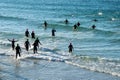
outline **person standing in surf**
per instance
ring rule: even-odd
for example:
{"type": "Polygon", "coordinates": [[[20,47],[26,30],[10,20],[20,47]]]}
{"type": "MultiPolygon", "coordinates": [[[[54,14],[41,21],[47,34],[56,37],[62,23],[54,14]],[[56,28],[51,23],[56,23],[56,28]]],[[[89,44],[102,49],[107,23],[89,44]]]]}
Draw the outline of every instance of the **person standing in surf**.
{"type": "Polygon", "coordinates": [[[28,39],[27,39],[24,44],[26,49],[26,51],[28,51],[30,46],[30,43],[28,39]]]}
{"type": "Polygon", "coordinates": [[[34,54],[37,53],[37,48],[38,46],[36,42],[34,42],[33,45],[33,52],[34,54]]]}
{"type": "Polygon", "coordinates": [[[68,20],[67,19],[64,21],[66,25],[67,23],[68,25],[68,20]]]}
{"type": "Polygon", "coordinates": [[[72,53],[73,49],[73,46],[71,42],[68,47],[69,49],[69,53],[72,53]]]}
{"type": "Polygon", "coordinates": [[[12,50],[16,49],[15,48],[15,42],[17,42],[18,40],[15,41],[14,38],[12,40],[8,39],[8,42],[9,40],[12,44],[12,50]]]}
{"type": "Polygon", "coordinates": [[[36,38],[35,42],[38,48],[39,48],[39,44],[42,45],[39,39],[37,38],[36,38]]]}
{"type": "Polygon", "coordinates": [[[34,40],[35,39],[35,35],[34,31],[32,31],[31,36],[34,40]]]}
{"type": "Polygon", "coordinates": [[[17,59],[18,54],[20,58],[21,56],[20,52],[21,54],[21,49],[19,45],[18,43],[15,49],[16,49],[16,59],[17,59]]]}
{"type": "Polygon", "coordinates": [[[47,25],[48,25],[46,21],[44,21],[44,29],[46,30],[47,29],[47,25]]]}
{"type": "Polygon", "coordinates": [[[26,37],[29,37],[30,35],[28,29],[26,29],[25,34],[26,37]]]}
{"type": "Polygon", "coordinates": [[[52,36],[56,36],[55,35],[56,30],[53,28],[51,32],[52,32],[52,36]]]}

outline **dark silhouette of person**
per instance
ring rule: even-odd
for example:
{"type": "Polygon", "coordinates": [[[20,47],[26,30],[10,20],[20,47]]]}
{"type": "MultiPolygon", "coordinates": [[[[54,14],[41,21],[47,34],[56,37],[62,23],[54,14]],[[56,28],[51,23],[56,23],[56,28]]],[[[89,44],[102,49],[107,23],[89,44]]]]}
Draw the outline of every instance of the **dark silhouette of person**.
{"type": "Polygon", "coordinates": [[[77,26],[80,26],[80,23],[78,21],[77,26]]]}
{"type": "Polygon", "coordinates": [[[65,23],[66,24],[68,24],[68,20],[66,18],[65,23]]]}
{"type": "Polygon", "coordinates": [[[92,21],[96,22],[99,20],[95,19],[92,21]]]}
{"type": "Polygon", "coordinates": [[[44,24],[45,30],[47,27],[48,23],[45,21],[44,20],[44,24]]]}
{"type": "Polygon", "coordinates": [[[15,42],[17,42],[18,40],[15,41],[14,38],[12,40],[8,39],[12,44],[12,50],[16,49],[15,48],[15,42]]]}
{"type": "Polygon", "coordinates": [[[75,24],[73,27],[74,31],[75,30],[77,29],[77,25],[75,24]]]}
{"type": "Polygon", "coordinates": [[[32,31],[31,36],[34,40],[35,39],[35,35],[34,31],[32,31]]]}
{"type": "Polygon", "coordinates": [[[97,27],[94,25],[92,25],[92,29],[95,29],[97,27]]]}
{"type": "Polygon", "coordinates": [[[56,31],[53,27],[52,32],[52,36],[55,36],[55,33],[56,31]]]}
{"type": "Polygon", "coordinates": [[[33,52],[34,54],[37,53],[37,48],[38,46],[36,42],[34,42],[33,45],[33,52]]]}
{"type": "Polygon", "coordinates": [[[28,51],[30,46],[30,43],[28,39],[27,39],[24,44],[26,49],[26,51],[28,51]]]}
{"type": "Polygon", "coordinates": [[[69,48],[69,52],[70,54],[73,50],[73,46],[71,42],[68,47],[69,48]]]}
{"type": "Polygon", "coordinates": [[[21,49],[19,45],[18,43],[15,49],[16,49],[16,59],[17,59],[18,54],[20,58],[21,56],[20,52],[21,54],[21,49]]]}
{"type": "Polygon", "coordinates": [[[29,37],[30,35],[28,29],[26,29],[25,34],[26,37],[29,37]]]}
{"type": "Polygon", "coordinates": [[[38,47],[39,47],[39,44],[42,45],[39,39],[37,37],[35,41],[35,42],[38,47]]]}

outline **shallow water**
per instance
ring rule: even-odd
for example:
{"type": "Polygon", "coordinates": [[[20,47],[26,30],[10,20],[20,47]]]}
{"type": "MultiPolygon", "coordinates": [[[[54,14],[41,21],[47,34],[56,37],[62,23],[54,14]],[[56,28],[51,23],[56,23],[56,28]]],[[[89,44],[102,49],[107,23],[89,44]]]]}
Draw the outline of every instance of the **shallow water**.
{"type": "MultiPolygon", "coordinates": [[[[56,62],[61,64],[68,65],[76,67],[81,70],[81,68],[84,68],[93,71],[101,72],[98,74],[104,73],[104,76],[108,74],[113,75],[112,77],[116,76],[120,77],[120,23],[120,1],[118,0],[108,0],[110,1],[104,0],[83,0],[59,0],[61,1],[52,0],[48,1],[48,0],[16,0],[10,0],[12,1],[6,0],[0,0],[0,51],[0,56],[3,60],[0,64],[1,65],[3,65],[5,59],[5,63],[7,65],[11,65],[13,67],[12,63],[6,63],[7,60],[15,57],[11,57],[11,55],[14,56],[15,52],[11,50],[11,43],[6,39],[10,39],[14,38],[20,41],[17,43],[19,43],[23,50],[22,51],[22,58],[20,58],[20,62],[22,62],[21,60],[28,58],[32,61],[37,59],[42,61],[45,60],[45,62],[50,61],[56,62]],[[32,50],[30,50],[30,54],[28,55],[24,49],[24,43],[26,39],[24,35],[24,31],[28,28],[30,32],[35,31],[36,35],[40,40],[43,45],[41,47],[38,52],[38,55],[32,55],[32,50]],[[68,46],[71,41],[75,49],[74,50],[72,54],[68,54],[68,46]],[[77,31],[73,31],[73,25],[79,21],[81,24],[77,31]],[[52,28],[56,28],[56,35],[55,37],[51,37],[51,32],[52,28]],[[48,26],[46,30],[45,29],[44,31],[43,24],[45,20],[48,22],[48,26]],[[96,29],[92,31],[91,27],[94,23],[96,25],[96,29]],[[69,20],[69,24],[66,25],[64,22],[65,18],[69,20]],[[97,19],[99,21],[94,22],[93,19],[97,19]],[[5,57],[6,59],[2,58],[5,57]]],[[[2,73],[8,74],[10,72],[8,71],[3,71],[2,73]]],[[[34,40],[30,38],[29,39],[31,43],[32,44],[34,40]]],[[[22,65],[27,64],[29,64],[29,62],[23,62],[22,65]]],[[[27,75],[27,71],[23,74],[27,75]]],[[[13,74],[14,73],[10,73],[8,76],[13,74]]],[[[15,59],[13,62],[17,63],[15,59]]],[[[38,67],[41,65],[35,65],[38,67]]],[[[30,69],[29,65],[27,69],[30,69]]],[[[48,74],[46,74],[42,77],[44,77],[48,74]]],[[[12,78],[16,78],[13,75],[12,78]]],[[[35,76],[31,76],[29,77],[33,77],[35,76]]],[[[81,80],[84,80],[85,76],[84,78],[81,80]]],[[[117,79],[113,79],[111,80],[115,80],[117,79]]],[[[10,66],[7,68],[9,69],[10,66]]],[[[24,78],[24,76],[21,77],[24,78]]],[[[92,80],[92,78],[89,79],[92,80]]],[[[93,80],[95,79],[94,77],[93,80]]]]}

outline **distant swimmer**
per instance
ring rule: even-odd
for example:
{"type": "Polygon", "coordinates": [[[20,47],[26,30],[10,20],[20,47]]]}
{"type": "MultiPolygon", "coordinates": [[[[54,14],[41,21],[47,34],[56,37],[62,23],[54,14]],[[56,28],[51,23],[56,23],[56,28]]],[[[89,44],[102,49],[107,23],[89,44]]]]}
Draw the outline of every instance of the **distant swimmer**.
{"type": "Polygon", "coordinates": [[[30,35],[28,29],[26,29],[25,34],[26,37],[29,37],[30,35]]]}
{"type": "Polygon", "coordinates": [[[68,47],[69,48],[69,52],[70,54],[73,50],[73,46],[71,42],[68,47]]]}
{"type": "Polygon", "coordinates": [[[30,46],[30,43],[28,39],[27,39],[24,44],[26,49],[26,51],[28,51],[30,46]]]}
{"type": "Polygon", "coordinates": [[[56,31],[53,27],[52,32],[52,36],[55,36],[55,33],[56,31]]]}
{"type": "Polygon", "coordinates": [[[77,26],[80,26],[80,22],[79,23],[78,21],[77,26]]]}
{"type": "Polygon", "coordinates": [[[67,19],[64,21],[66,25],[67,23],[68,25],[68,20],[67,19]]]}
{"type": "Polygon", "coordinates": [[[42,45],[39,39],[37,37],[35,41],[35,42],[38,47],[39,47],[39,44],[42,45]]]}
{"type": "Polygon", "coordinates": [[[46,29],[48,24],[45,20],[44,23],[44,28],[46,29]]]}
{"type": "Polygon", "coordinates": [[[38,46],[36,42],[34,42],[33,45],[33,52],[34,54],[37,53],[37,48],[38,46]]]}
{"type": "Polygon", "coordinates": [[[8,39],[12,44],[12,50],[16,49],[15,48],[15,42],[17,42],[18,40],[15,41],[14,38],[12,40],[8,39]]]}
{"type": "Polygon", "coordinates": [[[34,40],[35,39],[35,35],[34,31],[32,31],[31,36],[34,40]]]}
{"type": "Polygon", "coordinates": [[[99,20],[95,19],[92,21],[96,22],[99,20]]]}
{"type": "Polygon", "coordinates": [[[92,25],[92,29],[95,29],[97,27],[94,25],[92,25]]]}
{"type": "Polygon", "coordinates": [[[17,59],[18,54],[20,58],[21,57],[20,52],[21,54],[21,48],[20,48],[19,44],[17,44],[16,49],[16,59],[17,59]]]}
{"type": "Polygon", "coordinates": [[[73,30],[77,30],[78,25],[77,27],[76,23],[73,27],[73,30]]]}

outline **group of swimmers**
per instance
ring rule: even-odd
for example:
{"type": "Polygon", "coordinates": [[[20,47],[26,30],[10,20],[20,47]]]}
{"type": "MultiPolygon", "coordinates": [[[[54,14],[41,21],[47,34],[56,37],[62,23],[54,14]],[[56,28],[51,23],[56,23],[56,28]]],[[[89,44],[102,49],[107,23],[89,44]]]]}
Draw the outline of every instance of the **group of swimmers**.
{"type": "MultiPolygon", "coordinates": [[[[32,44],[33,45],[33,52],[34,54],[37,53],[37,48],[39,48],[39,44],[42,45],[38,38],[36,38],[34,31],[31,32],[31,37],[32,39],[35,39],[34,43],[32,44]],[[35,38],[36,38],[36,39],[35,38]]],[[[19,44],[17,44],[17,46],[15,47],[15,42],[17,42],[18,40],[12,39],[12,40],[8,39],[12,43],[12,50],[16,50],[16,58],[17,58],[17,56],[19,55],[19,57],[22,56],[20,54],[21,53],[21,47],[19,46],[19,44]]],[[[29,48],[32,46],[30,45],[29,39],[28,39],[25,41],[24,46],[25,46],[26,51],[29,51],[29,48]]],[[[73,51],[74,48],[73,47],[72,43],[69,44],[68,49],[69,49],[69,53],[71,53],[73,51]]],[[[76,30],[81,25],[80,22],[77,22],[73,27],[74,30],[76,30]]],[[[27,28],[25,32],[25,35],[28,38],[30,37],[30,34],[27,28]]],[[[55,32],[57,31],[54,28],[51,31],[52,32],[52,36],[55,36],[55,32]]],[[[46,21],[44,21],[44,28],[46,29],[48,24],[46,21]]],[[[65,24],[68,24],[70,22],[66,19],[64,22],[65,22],[65,24]]],[[[92,26],[92,29],[95,29],[96,27],[95,25],[92,26]]],[[[97,21],[96,19],[94,20],[96,22],[97,21]]]]}

